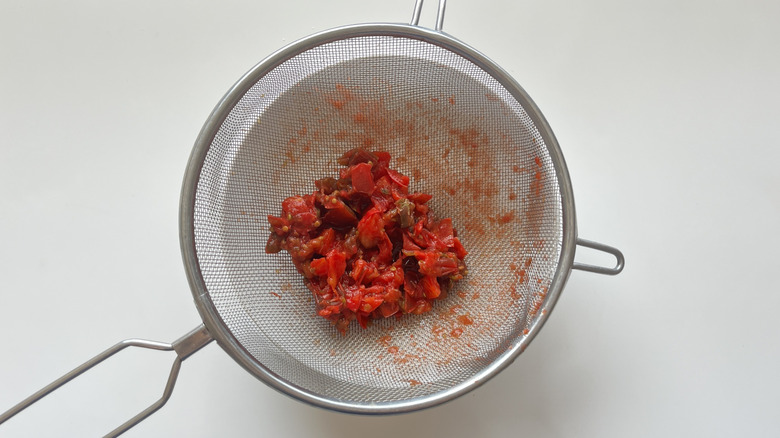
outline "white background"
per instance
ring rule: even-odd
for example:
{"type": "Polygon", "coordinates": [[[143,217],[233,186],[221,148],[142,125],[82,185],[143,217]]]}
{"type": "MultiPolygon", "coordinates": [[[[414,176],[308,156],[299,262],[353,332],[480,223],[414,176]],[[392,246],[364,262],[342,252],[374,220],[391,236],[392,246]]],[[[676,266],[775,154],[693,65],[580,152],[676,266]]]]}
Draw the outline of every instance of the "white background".
{"type": "MultiPolygon", "coordinates": [[[[300,436],[349,437],[508,436],[645,437],[672,436],[778,436],[780,432],[780,338],[776,324],[780,301],[777,279],[780,205],[780,3],[773,0],[725,1],[636,0],[546,1],[450,0],[444,30],[486,54],[512,74],[540,106],[560,141],[573,181],[580,235],[619,247],[626,254],[627,268],[616,278],[575,271],[546,327],[517,362],[475,392],[435,409],[399,416],[366,418],[312,408],[267,388],[213,343],[185,362],[170,403],[126,435],[135,437],[300,436]]],[[[180,258],[177,223],[180,184],[192,144],[214,105],[241,75],[271,52],[314,31],[361,22],[408,22],[413,0],[265,1],[1,1],[0,8],[0,412],[121,338],[137,337],[170,342],[199,324],[180,258]]],[[[128,350],[0,426],[0,436],[95,436],[108,431],[160,396],[173,354],[128,350]]],[[[428,0],[420,24],[433,24],[435,0],[428,0]]],[[[577,259],[609,264],[610,258],[580,253],[577,259]]]]}

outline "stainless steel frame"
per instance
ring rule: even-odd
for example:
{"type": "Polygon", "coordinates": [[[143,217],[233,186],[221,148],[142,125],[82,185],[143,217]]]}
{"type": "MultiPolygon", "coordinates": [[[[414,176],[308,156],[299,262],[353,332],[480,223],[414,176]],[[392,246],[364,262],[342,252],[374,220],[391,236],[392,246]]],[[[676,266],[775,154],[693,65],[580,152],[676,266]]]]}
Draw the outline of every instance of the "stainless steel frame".
{"type": "MultiPolygon", "coordinates": [[[[572,269],[576,269],[611,275],[619,273],[625,263],[619,250],[605,245],[577,238],[574,200],[569,175],[561,150],[549,125],[530,97],[509,74],[478,51],[439,30],[432,30],[416,26],[423,1],[417,0],[411,25],[393,24],[366,24],[341,27],[311,35],[276,52],[257,65],[238,81],[215,108],[198,137],[187,168],[181,200],[180,219],[180,233],[182,252],[190,284],[197,306],[205,325],[221,347],[248,371],[270,386],[286,394],[316,406],[349,413],[372,414],[402,413],[431,407],[453,399],[476,388],[505,368],[527,347],[549,316],[572,269]],[[512,94],[532,118],[547,145],[557,174],[563,206],[563,244],[557,272],[550,286],[548,296],[538,323],[531,328],[529,336],[472,379],[448,390],[427,397],[400,402],[367,404],[354,404],[317,396],[280,378],[255,360],[232,335],[220,317],[210,297],[201,273],[193,239],[193,218],[196,190],[202,164],[217,131],[233,107],[259,79],[286,60],[302,52],[333,41],[370,35],[393,36],[416,39],[445,48],[464,57],[490,74],[512,94]],[[618,263],[612,269],[573,262],[577,244],[608,252],[616,257],[618,263]]],[[[441,28],[443,21],[444,1],[440,1],[436,27],[441,28]]]]}
{"type": "Polygon", "coordinates": [[[162,397],[142,412],[107,435],[114,436],[121,434],[163,406],[170,396],[182,361],[214,339],[235,360],[249,372],[276,390],[313,405],[338,411],[365,414],[385,414],[407,412],[436,406],[473,390],[494,376],[515,360],[540,330],[552,311],[572,269],[616,276],[624,267],[624,258],[620,251],[612,247],[578,238],[572,187],[563,155],[552,131],[541,112],[521,86],[502,69],[478,51],[442,32],[446,0],[440,0],[434,31],[418,26],[423,0],[416,0],[410,24],[364,24],[341,27],[318,33],[298,41],[274,53],[245,74],[218,103],[199,134],[186,169],[180,202],[180,243],[188,279],[199,313],[205,323],[171,344],[133,339],[123,341],[96,356],[0,415],[1,424],[49,393],[111,356],[129,346],[163,350],[173,350],[177,353],[162,397]],[[549,149],[561,191],[563,235],[560,259],[539,319],[531,328],[528,336],[471,379],[447,390],[426,397],[391,403],[355,404],[315,395],[280,378],[255,360],[234,337],[221,319],[212,302],[201,273],[194,242],[193,215],[197,185],[204,158],[217,131],[235,104],[255,82],[281,63],[295,55],[317,46],[337,40],[368,35],[396,36],[416,39],[445,48],[466,58],[490,74],[512,94],[532,118],[549,149]],[[616,265],[610,268],[573,262],[577,245],[606,252],[616,257],[616,265]]]}

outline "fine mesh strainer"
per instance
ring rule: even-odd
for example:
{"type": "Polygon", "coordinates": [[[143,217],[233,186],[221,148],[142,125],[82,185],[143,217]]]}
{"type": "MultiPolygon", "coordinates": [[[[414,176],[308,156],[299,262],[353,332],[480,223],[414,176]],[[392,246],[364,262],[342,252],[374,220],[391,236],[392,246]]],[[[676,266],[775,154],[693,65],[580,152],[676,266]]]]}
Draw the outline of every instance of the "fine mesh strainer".
{"type": "Polygon", "coordinates": [[[164,397],[111,433],[120,434],[162,406],[170,395],[181,361],[213,339],[247,370],[277,390],[317,406],[353,413],[399,413],[437,405],[474,389],[512,362],[528,345],[548,317],[572,269],[615,275],[623,269],[623,255],[614,248],[577,238],[571,184],[560,148],[547,122],[523,89],[499,67],[475,50],[442,32],[444,1],[440,1],[435,31],[417,26],[423,1],[417,0],[411,25],[377,24],[347,26],[312,35],[273,54],[246,74],[219,103],[197,139],[184,179],[180,215],[182,253],[193,295],[204,324],[171,344],[138,340],[123,341],[46,387],[1,416],[3,422],[48,393],[123,348],[130,345],[178,352],[164,397]],[[441,217],[451,217],[467,250],[468,276],[429,313],[381,320],[364,330],[353,324],[344,337],[326,320],[315,315],[311,294],[286,254],[266,254],[264,250],[269,231],[266,215],[277,214],[284,197],[313,191],[313,180],[337,173],[336,157],[357,146],[391,152],[394,168],[411,177],[411,190],[432,194],[431,208],[441,217]],[[617,266],[610,268],[574,263],[577,244],[614,254],[617,266]]]}

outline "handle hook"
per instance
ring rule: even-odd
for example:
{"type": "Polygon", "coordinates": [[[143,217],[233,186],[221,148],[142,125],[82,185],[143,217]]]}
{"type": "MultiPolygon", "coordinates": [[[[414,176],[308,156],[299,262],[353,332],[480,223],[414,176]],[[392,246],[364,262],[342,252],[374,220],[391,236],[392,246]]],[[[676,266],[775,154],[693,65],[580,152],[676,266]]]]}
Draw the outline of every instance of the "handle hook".
{"type": "Polygon", "coordinates": [[[171,396],[180,368],[182,361],[206,345],[213,340],[203,324],[172,343],[166,343],[137,339],[130,339],[121,341],[69,372],[19,403],[0,416],[0,425],[42,398],[98,364],[122,350],[128,347],[137,347],[165,351],[175,351],[177,355],[172,366],[162,397],[147,408],[105,436],[115,437],[125,432],[144,419],[161,408],[171,396]]]}
{"type": "MultiPolygon", "coordinates": [[[[436,32],[441,32],[443,28],[444,15],[446,4],[446,0],[439,0],[439,3],[435,27],[436,32]]],[[[419,21],[422,8],[423,4],[423,0],[416,0],[411,21],[410,24],[414,26],[418,26],[419,21]]]]}

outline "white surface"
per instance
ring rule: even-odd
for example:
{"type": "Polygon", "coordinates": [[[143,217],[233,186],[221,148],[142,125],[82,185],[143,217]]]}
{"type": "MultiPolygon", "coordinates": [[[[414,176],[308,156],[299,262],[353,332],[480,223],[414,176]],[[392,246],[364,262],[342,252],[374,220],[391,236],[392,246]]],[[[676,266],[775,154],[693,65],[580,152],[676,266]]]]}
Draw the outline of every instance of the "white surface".
{"type": "MultiPolygon", "coordinates": [[[[450,0],[444,29],[494,59],[514,76],[541,107],[562,145],[574,185],[580,235],[620,247],[627,257],[627,269],[615,278],[575,271],[547,325],[527,351],[507,370],[475,392],[436,409],[394,417],[358,417],[315,409],[273,391],[241,369],[215,343],[185,362],[174,394],[167,406],[125,435],[137,437],[292,436],[360,437],[421,436],[575,436],[579,437],[736,436],[777,436],[780,432],[780,346],[776,313],[780,306],[776,273],[780,203],[780,128],[778,106],[780,99],[780,3],[773,1],[548,1],[450,0]]],[[[177,224],[180,183],[193,141],[213,106],[246,70],[276,49],[312,32],[345,24],[376,21],[407,22],[413,0],[160,2],[12,1],[0,2],[0,352],[0,412],[121,338],[134,337],[171,341],[199,324],[180,259],[177,224]]],[[[91,436],[102,435],[160,395],[172,354],[128,352],[71,383],[0,427],[0,436],[91,436]]],[[[433,25],[434,0],[428,0],[421,23],[433,25]]]]}

